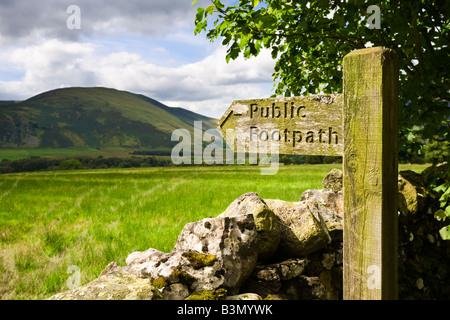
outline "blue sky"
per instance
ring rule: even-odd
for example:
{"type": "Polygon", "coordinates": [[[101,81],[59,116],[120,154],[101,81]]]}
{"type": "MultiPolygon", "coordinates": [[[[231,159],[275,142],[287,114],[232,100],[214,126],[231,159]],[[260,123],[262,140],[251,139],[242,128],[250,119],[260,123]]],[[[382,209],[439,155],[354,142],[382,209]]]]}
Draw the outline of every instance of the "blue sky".
{"type": "Polygon", "coordinates": [[[219,41],[212,43],[202,34],[194,36],[194,19],[197,6],[208,6],[209,0],[199,0],[194,8],[191,0],[44,0],[38,1],[16,0],[1,0],[0,8],[0,100],[21,100],[51,89],[74,86],[90,87],[102,86],[144,94],[173,107],[182,107],[212,117],[219,118],[231,104],[233,100],[269,97],[272,93],[272,75],[274,63],[268,52],[263,52],[256,58],[247,60],[240,58],[227,64],[225,60],[226,50],[219,41]],[[71,5],[77,5],[80,9],[81,29],[68,30],[67,21],[71,16],[66,9],[71,5]]]}

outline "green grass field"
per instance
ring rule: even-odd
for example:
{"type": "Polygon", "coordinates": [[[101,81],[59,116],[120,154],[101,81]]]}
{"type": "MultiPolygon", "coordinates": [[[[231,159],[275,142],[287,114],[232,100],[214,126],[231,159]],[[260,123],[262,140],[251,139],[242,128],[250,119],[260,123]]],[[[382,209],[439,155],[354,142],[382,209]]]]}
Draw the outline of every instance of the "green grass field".
{"type": "MultiPolygon", "coordinates": [[[[77,266],[81,272],[81,285],[94,280],[109,262],[114,261],[123,266],[129,253],[154,248],[167,252],[171,251],[182,228],[187,223],[219,215],[236,198],[245,192],[254,191],[264,198],[274,198],[298,202],[303,191],[313,188],[321,188],[321,180],[333,168],[341,168],[341,165],[304,165],[300,166],[281,166],[278,174],[271,176],[260,175],[260,168],[243,166],[215,167],[190,167],[57,171],[0,175],[0,299],[44,299],[55,293],[68,289],[66,282],[71,274],[67,272],[71,265],[77,266]]],[[[401,170],[407,168],[420,172],[425,166],[401,166],[401,170]]]]}

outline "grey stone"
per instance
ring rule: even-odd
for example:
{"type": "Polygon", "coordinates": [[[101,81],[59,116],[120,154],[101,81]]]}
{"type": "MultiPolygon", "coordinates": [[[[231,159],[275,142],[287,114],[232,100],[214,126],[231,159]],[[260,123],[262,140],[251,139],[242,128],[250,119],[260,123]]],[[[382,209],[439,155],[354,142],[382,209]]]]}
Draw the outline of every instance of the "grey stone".
{"type": "Polygon", "coordinates": [[[326,208],[330,210],[343,217],[344,212],[343,195],[342,191],[335,192],[331,190],[323,189],[309,189],[302,193],[301,200],[302,201],[310,200],[318,202],[326,208]]]}
{"type": "Polygon", "coordinates": [[[227,300],[262,300],[261,296],[257,295],[259,294],[251,293],[245,293],[241,294],[232,296],[228,296],[224,299],[227,300]]]}
{"type": "Polygon", "coordinates": [[[268,265],[263,265],[255,267],[254,271],[252,276],[258,280],[267,281],[280,280],[282,281],[289,280],[302,274],[308,261],[307,259],[291,259],[281,262],[268,265]]]}
{"type": "Polygon", "coordinates": [[[162,294],[165,300],[183,300],[187,298],[190,294],[190,293],[189,289],[187,285],[182,283],[174,283],[166,286],[162,289],[162,294]]]}
{"type": "Polygon", "coordinates": [[[323,187],[329,190],[331,190],[335,192],[341,191],[343,186],[343,173],[341,170],[337,169],[332,169],[328,174],[323,180],[322,183],[323,187]]]}
{"type": "Polygon", "coordinates": [[[400,213],[404,215],[413,214],[413,215],[423,210],[426,204],[426,197],[427,193],[423,185],[422,176],[412,171],[408,170],[409,171],[401,171],[398,176],[398,204],[400,213]]]}
{"type": "Polygon", "coordinates": [[[331,242],[331,238],[324,220],[320,213],[325,209],[317,203],[313,201],[289,202],[269,199],[265,201],[269,207],[277,216],[280,220],[281,234],[280,243],[276,255],[277,258],[281,259],[303,257],[311,253],[321,249],[331,242]]]}
{"type": "Polygon", "coordinates": [[[336,240],[342,240],[343,236],[343,224],[344,212],[343,195],[342,191],[335,192],[330,190],[322,189],[310,189],[303,192],[301,199],[303,201],[310,200],[308,201],[316,202],[320,211],[320,214],[325,222],[329,233],[333,241],[336,240]]]}
{"type": "MultiPolygon", "coordinates": [[[[238,289],[241,284],[251,273],[257,261],[258,251],[254,249],[257,246],[258,236],[253,215],[249,214],[231,217],[206,218],[198,222],[187,224],[181,232],[178,238],[174,251],[181,250],[192,250],[213,255],[217,258],[223,271],[223,286],[228,289],[231,293],[238,289]]],[[[206,288],[202,290],[211,290],[216,288],[206,288]]]]}
{"type": "Polygon", "coordinates": [[[257,243],[257,233],[253,215],[243,215],[232,217],[208,218],[199,221],[187,224],[181,232],[174,248],[171,253],[164,253],[154,249],[130,254],[126,260],[128,265],[123,269],[140,277],[151,277],[162,289],[166,299],[185,299],[191,292],[209,291],[224,287],[232,294],[238,292],[240,286],[250,275],[257,261],[258,252],[254,249],[257,243]],[[188,294],[178,286],[172,285],[180,282],[188,288],[188,294]]]}
{"type": "Polygon", "coordinates": [[[81,287],[67,291],[59,293],[49,298],[48,300],[161,300],[162,296],[155,286],[153,286],[148,278],[140,278],[135,275],[125,272],[117,267],[112,267],[107,273],[102,275],[98,278],[81,287]]]}
{"type": "Polygon", "coordinates": [[[246,214],[253,214],[255,221],[256,229],[258,233],[258,259],[262,261],[268,259],[273,256],[277,249],[281,238],[279,221],[276,215],[270,209],[262,198],[257,194],[253,192],[249,192],[242,195],[232,202],[228,207],[219,217],[228,217],[246,214]]]}

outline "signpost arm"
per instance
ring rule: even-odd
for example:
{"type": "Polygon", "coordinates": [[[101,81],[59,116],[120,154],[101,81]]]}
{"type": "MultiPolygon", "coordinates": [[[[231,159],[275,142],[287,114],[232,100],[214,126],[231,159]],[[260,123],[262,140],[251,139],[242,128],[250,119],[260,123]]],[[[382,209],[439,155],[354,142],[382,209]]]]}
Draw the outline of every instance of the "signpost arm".
{"type": "Polygon", "coordinates": [[[343,63],[344,113],[344,258],[344,299],[397,299],[397,272],[398,258],[397,225],[398,215],[397,210],[398,136],[398,64],[395,52],[387,48],[378,47],[353,51],[345,56],[343,63]]]}

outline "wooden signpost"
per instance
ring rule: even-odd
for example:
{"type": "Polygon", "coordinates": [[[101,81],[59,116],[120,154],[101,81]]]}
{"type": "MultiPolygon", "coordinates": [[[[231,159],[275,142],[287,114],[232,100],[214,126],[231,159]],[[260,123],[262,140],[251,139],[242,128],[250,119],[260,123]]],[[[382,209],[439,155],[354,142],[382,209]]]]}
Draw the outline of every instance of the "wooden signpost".
{"type": "Polygon", "coordinates": [[[343,155],[344,190],[344,264],[343,269],[344,299],[397,299],[397,204],[398,84],[398,65],[396,55],[392,50],[380,47],[352,51],[344,59],[343,95],[322,95],[299,97],[245,100],[235,101],[220,119],[217,128],[229,145],[236,147],[236,133],[246,132],[245,144],[248,146],[253,140],[278,142],[279,154],[323,155],[328,156],[343,155]]]}
{"type": "Polygon", "coordinates": [[[342,112],[343,102],[342,95],[317,95],[313,96],[244,100],[234,101],[219,121],[218,129],[229,145],[233,145],[233,137],[226,134],[228,129],[247,133],[246,150],[250,150],[248,144],[254,141],[265,142],[278,142],[279,148],[279,154],[293,154],[339,156],[343,154],[343,131],[342,112]]]}

